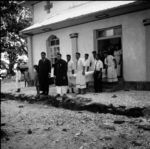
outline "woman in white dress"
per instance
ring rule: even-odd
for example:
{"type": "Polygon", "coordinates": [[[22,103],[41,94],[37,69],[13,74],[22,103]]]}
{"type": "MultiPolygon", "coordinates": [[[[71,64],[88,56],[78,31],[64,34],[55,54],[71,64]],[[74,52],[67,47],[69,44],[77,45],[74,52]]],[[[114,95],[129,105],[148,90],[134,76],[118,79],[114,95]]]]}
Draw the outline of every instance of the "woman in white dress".
{"type": "Polygon", "coordinates": [[[111,55],[111,52],[108,52],[108,54],[105,60],[105,64],[107,65],[107,81],[110,82],[117,82],[118,81],[116,67],[116,62],[115,58],[111,55]]]}

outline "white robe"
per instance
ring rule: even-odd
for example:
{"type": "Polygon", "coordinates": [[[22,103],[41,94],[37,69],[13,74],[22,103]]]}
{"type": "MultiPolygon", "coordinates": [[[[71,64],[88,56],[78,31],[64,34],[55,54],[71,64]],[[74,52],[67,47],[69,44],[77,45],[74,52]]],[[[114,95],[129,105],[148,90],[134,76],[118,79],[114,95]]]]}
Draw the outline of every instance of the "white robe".
{"type": "Polygon", "coordinates": [[[90,65],[91,63],[90,70],[93,71],[94,71],[95,67],[95,63],[96,61],[93,56],[92,58],[91,56],[90,61],[90,65]]]}
{"type": "Polygon", "coordinates": [[[16,89],[18,89],[22,86],[20,84],[21,78],[21,71],[19,70],[20,71],[16,70],[15,74],[16,72],[16,89]]]}
{"type": "Polygon", "coordinates": [[[85,72],[87,72],[87,68],[90,67],[90,60],[88,59],[86,60],[84,60],[85,72]]]}
{"type": "Polygon", "coordinates": [[[117,64],[117,76],[120,76],[121,74],[121,66],[120,62],[121,58],[121,50],[117,50],[119,51],[114,51],[114,56],[116,60],[117,64]]]}
{"type": "Polygon", "coordinates": [[[68,81],[68,85],[69,89],[68,87],[69,90],[72,86],[73,88],[72,77],[73,76],[72,72],[74,69],[74,65],[73,61],[70,60],[68,63],[68,64],[67,68],[68,66],[67,73],[68,81]]]}
{"type": "Polygon", "coordinates": [[[86,88],[86,79],[85,75],[81,74],[83,73],[83,67],[85,67],[84,62],[84,60],[80,58],[79,59],[77,62],[77,66],[76,77],[76,88],[82,89],[86,88]]]}
{"type": "Polygon", "coordinates": [[[105,62],[108,67],[107,70],[107,81],[110,82],[117,82],[118,80],[117,76],[117,72],[115,68],[114,57],[112,55],[108,55],[105,62]]]}

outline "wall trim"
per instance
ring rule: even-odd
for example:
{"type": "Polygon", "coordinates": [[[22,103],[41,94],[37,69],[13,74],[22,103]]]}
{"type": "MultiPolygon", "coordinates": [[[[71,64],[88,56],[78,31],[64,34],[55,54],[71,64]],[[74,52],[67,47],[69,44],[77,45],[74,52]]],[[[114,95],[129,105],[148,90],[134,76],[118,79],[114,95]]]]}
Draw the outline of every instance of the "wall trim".
{"type": "Polygon", "coordinates": [[[132,90],[130,89],[137,90],[141,90],[150,91],[150,81],[145,82],[141,82],[137,81],[139,82],[134,81],[136,82],[132,81],[124,81],[123,85],[124,87],[123,86],[124,90],[132,90]]]}

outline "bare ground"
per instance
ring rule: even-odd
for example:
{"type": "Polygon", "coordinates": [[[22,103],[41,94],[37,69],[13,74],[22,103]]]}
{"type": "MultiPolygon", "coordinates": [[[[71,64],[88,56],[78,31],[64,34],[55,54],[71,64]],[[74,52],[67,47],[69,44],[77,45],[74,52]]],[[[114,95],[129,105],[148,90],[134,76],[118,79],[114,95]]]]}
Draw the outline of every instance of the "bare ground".
{"type": "MultiPolygon", "coordinates": [[[[105,114],[93,113],[86,111],[74,111],[68,110],[61,108],[57,108],[50,106],[42,104],[30,104],[26,102],[21,102],[5,98],[4,97],[1,101],[1,131],[3,135],[1,138],[1,148],[4,149],[150,149],[150,121],[149,117],[142,117],[134,118],[123,116],[109,114],[105,114]]],[[[106,102],[106,100],[116,103],[116,101],[120,103],[122,100],[123,104],[130,102],[127,104],[141,103],[141,99],[143,99],[142,105],[144,103],[148,104],[149,100],[149,92],[135,91],[129,92],[118,92],[114,94],[118,97],[111,99],[111,98],[114,93],[102,93],[100,96],[101,101],[106,102]],[[127,100],[128,96],[131,99],[127,100]],[[135,99],[134,103],[132,99],[135,99]]],[[[7,91],[7,86],[9,92],[12,87],[12,91],[14,90],[13,86],[9,84],[5,84],[5,89],[3,86],[3,90],[7,91]]],[[[36,93],[30,88],[22,90],[27,91],[31,93],[36,93]]],[[[98,95],[93,94],[96,100],[98,95]]],[[[90,93],[88,97],[91,95],[93,97],[90,93]]]]}

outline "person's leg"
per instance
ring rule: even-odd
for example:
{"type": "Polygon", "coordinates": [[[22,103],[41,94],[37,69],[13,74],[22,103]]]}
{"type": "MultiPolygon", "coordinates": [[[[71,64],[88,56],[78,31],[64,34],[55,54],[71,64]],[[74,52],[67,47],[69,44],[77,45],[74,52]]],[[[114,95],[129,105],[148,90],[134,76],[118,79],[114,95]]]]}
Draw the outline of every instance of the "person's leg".
{"type": "Polygon", "coordinates": [[[78,94],[81,94],[81,90],[82,89],[78,88],[78,94]]]}
{"type": "Polygon", "coordinates": [[[61,87],[60,86],[56,86],[56,91],[57,95],[61,95],[61,87]]]}
{"type": "Polygon", "coordinates": [[[17,87],[17,92],[20,92],[21,90],[20,80],[19,82],[18,80],[17,87]]]}
{"type": "Polygon", "coordinates": [[[71,89],[72,93],[75,93],[74,90],[73,86],[71,89]]]}
{"type": "Polygon", "coordinates": [[[49,93],[49,84],[47,82],[45,90],[45,94],[48,95],[49,93]]]}
{"type": "Polygon", "coordinates": [[[70,85],[71,87],[70,81],[70,77],[71,76],[67,75],[68,83],[67,89],[67,93],[70,93],[70,85]]]}
{"type": "Polygon", "coordinates": [[[100,78],[100,92],[102,92],[102,78],[100,78]]]}
{"type": "Polygon", "coordinates": [[[97,76],[97,72],[95,72],[94,79],[94,87],[96,93],[98,90],[98,81],[97,76]]]}
{"type": "Polygon", "coordinates": [[[62,96],[66,95],[67,91],[67,86],[62,86],[61,88],[62,96]]]}

